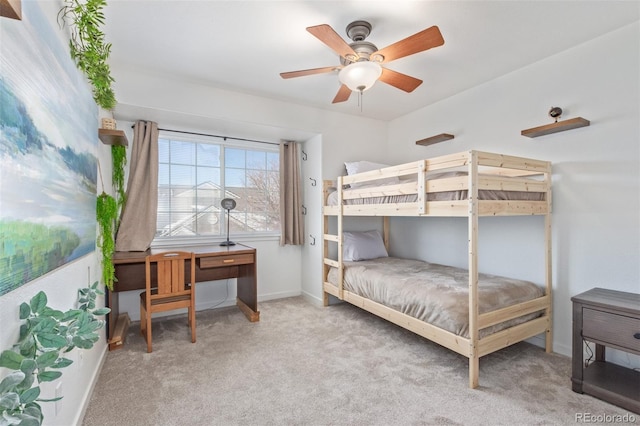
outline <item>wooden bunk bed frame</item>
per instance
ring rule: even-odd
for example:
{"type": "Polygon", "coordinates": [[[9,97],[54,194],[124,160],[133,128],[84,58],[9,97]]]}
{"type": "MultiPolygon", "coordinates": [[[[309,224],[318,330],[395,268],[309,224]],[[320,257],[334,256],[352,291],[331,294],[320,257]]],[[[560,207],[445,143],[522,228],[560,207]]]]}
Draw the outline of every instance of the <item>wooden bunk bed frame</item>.
{"type": "Polygon", "coordinates": [[[551,162],[476,151],[468,151],[409,163],[338,178],[334,181],[324,181],[323,193],[324,239],[323,297],[325,306],[329,305],[329,294],[350,303],[469,358],[469,388],[476,388],[479,384],[479,358],[523,340],[545,333],[545,352],[552,352],[551,191],[551,162]],[[389,250],[389,216],[411,216],[468,217],[469,326],[469,338],[462,337],[343,289],[344,265],[343,258],[343,220],[344,216],[383,216],[383,240],[389,250]],[[545,239],[545,291],[542,297],[493,311],[480,314],[478,307],[478,218],[482,216],[511,216],[516,215],[543,215],[545,239]],[[481,189],[545,193],[543,201],[493,200],[479,200],[478,193],[481,189]],[[417,193],[417,201],[404,203],[346,205],[345,201],[351,198],[362,198],[404,194],[417,193]],[[492,325],[542,310],[542,315],[534,319],[480,338],[479,331],[492,325]],[[368,183],[381,178],[405,177],[414,175],[417,180],[374,188],[368,186],[345,190],[345,185],[368,183]],[[427,201],[427,194],[450,190],[468,190],[468,199],[452,201],[427,201]],[[427,174],[434,171],[461,170],[467,170],[467,175],[429,180],[427,174]],[[338,205],[332,207],[326,204],[331,187],[338,192],[338,205]],[[329,284],[327,277],[331,266],[338,269],[338,285],[329,284]],[[337,234],[328,234],[330,217],[337,218],[337,234]],[[333,243],[337,244],[337,260],[331,259],[329,247],[333,243]]]}

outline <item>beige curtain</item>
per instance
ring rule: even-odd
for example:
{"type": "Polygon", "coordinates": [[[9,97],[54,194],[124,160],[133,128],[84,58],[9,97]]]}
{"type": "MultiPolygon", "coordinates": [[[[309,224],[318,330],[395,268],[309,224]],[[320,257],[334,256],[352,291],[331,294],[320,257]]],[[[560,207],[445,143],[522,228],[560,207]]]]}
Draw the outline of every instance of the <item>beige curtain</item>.
{"type": "Polygon", "coordinates": [[[280,210],[281,232],[280,245],[299,245],[304,244],[304,222],[302,216],[302,190],[300,180],[300,174],[299,153],[298,144],[293,142],[280,142],[280,210]]]}
{"type": "Polygon", "coordinates": [[[129,175],[126,194],[126,203],[122,211],[120,224],[116,239],[116,251],[144,251],[149,248],[156,232],[157,218],[158,157],[158,127],[156,122],[137,121],[134,126],[134,138],[132,146],[129,175]]]}

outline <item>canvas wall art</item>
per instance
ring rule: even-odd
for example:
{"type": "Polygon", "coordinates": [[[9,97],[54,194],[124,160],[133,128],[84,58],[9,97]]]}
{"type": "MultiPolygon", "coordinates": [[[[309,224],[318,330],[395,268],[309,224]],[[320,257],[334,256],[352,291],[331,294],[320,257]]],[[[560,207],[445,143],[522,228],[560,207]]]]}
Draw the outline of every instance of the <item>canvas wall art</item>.
{"type": "Polygon", "coordinates": [[[97,144],[98,112],[87,82],[70,57],[65,34],[55,23],[56,17],[46,16],[38,2],[22,2],[23,21],[0,18],[0,296],[95,250],[96,232],[95,214],[97,175],[97,144]]]}

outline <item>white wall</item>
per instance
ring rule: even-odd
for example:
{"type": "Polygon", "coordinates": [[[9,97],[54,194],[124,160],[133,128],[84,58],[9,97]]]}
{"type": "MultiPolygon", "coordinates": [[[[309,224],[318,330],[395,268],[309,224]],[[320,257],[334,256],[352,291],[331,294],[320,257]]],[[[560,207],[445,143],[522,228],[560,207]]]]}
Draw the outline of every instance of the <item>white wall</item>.
{"type": "MultiPolygon", "coordinates": [[[[571,306],[570,297],[594,287],[600,287],[636,293],[640,291],[640,64],[640,27],[638,22],[398,119],[390,123],[388,155],[397,163],[472,149],[550,160],[553,164],[553,268],[554,290],[554,351],[569,355],[571,350],[571,306]],[[550,123],[547,113],[551,106],[560,106],[564,109],[563,119],[581,116],[591,121],[591,126],[532,139],[520,135],[521,130],[550,123]],[[416,146],[414,141],[444,132],[455,134],[455,139],[428,147],[416,146]]],[[[528,279],[543,283],[543,232],[540,218],[517,217],[513,218],[483,218],[480,223],[480,271],[528,279]]],[[[453,219],[401,219],[392,221],[392,251],[398,254],[466,267],[466,222],[453,219]]],[[[620,363],[629,363],[629,357],[623,355],[620,363]]]]}

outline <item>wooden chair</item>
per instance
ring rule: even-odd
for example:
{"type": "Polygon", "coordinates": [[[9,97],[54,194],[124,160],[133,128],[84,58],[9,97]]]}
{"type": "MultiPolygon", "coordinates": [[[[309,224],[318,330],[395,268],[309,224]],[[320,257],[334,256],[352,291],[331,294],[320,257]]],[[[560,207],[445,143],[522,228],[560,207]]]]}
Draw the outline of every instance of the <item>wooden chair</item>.
{"type": "Polygon", "coordinates": [[[191,342],[196,343],[195,302],[195,253],[177,251],[150,255],[145,258],[146,290],[140,294],[140,318],[141,332],[147,343],[147,352],[152,352],[151,313],[160,312],[188,307],[188,323],[191,329],[191,342]],[[190,281],[186,284],[185,260],[190,260],[190,281]],[[152,284],[152,264],[156,264],[156,282],[152,284]]]}

